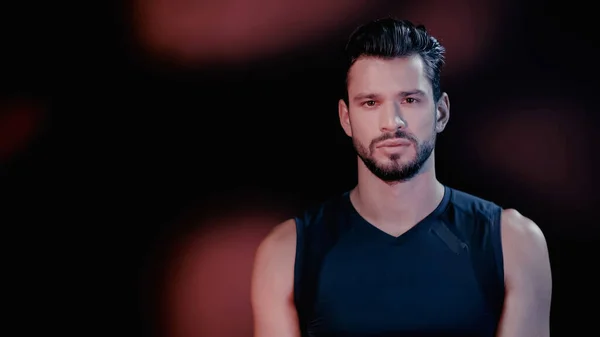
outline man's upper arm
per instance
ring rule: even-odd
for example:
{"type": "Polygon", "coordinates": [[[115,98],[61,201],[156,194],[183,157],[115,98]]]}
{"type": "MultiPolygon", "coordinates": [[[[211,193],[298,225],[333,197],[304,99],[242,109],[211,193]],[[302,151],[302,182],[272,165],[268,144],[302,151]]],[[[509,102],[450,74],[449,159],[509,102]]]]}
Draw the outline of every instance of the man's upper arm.
{"type": "Polygon", "coordinates": [[[288,220],[277,226],[263,241],[258,248],[256,253],[252,278],[251,298],[254,320],[254,337],[300,337],[297,313],[293,301],[294,268],[296,248],[296,229],[294,220],[288,220]]]}
{"type": "Polygon", "coordinates": [[[498,337],[546,337],[550,336],[549,327],[550,310],[552,287],[551,271],[546,241],[543,234],[537,225],[514,210],[503,210],[502,215],[501,226],[506,292],[503,312],[498,331],[498,337]]]}

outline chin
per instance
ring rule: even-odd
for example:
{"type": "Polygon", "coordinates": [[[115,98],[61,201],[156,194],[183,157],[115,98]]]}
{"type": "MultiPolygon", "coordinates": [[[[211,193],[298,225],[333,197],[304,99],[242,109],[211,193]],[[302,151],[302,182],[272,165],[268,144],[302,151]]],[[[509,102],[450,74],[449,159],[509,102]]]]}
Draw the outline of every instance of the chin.
{"type": "Polygon", "coordinates": [[[411,155],[395,155],[397,156],[390,157],[386,157],[382,160],[378,160],[378,163],[384,166],[392,165],[393,164],[400,165],[404,165],[410,163],[416,159],[415,156],[411,155]]]}

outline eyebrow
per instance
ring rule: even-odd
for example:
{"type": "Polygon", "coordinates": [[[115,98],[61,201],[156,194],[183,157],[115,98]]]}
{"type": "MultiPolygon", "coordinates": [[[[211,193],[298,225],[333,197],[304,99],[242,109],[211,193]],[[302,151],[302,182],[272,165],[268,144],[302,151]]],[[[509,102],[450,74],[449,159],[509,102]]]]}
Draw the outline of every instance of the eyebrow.
{"type": "MultiPolygon", "coordinates": [[[[425,92],[421,90],[417,89],[409,91],[402,91],[398,93],[399,98],[400,97],[417,96],[426,96],[425,92]]],[[[355,101],[359,101],[367,99],[372,99],[372,100],[376,99],[380,97],[380,95],[371,93],[360,93],[356,95],[355,95],[353,99],[355,101]]]]}
{"type": "Polygon", "coordinates": [[[417,89],[410,91],[403,91],[399,93],[399,96],[403,97],[412,96],[426,96],[426,94],[424,91],[417,89]]]}

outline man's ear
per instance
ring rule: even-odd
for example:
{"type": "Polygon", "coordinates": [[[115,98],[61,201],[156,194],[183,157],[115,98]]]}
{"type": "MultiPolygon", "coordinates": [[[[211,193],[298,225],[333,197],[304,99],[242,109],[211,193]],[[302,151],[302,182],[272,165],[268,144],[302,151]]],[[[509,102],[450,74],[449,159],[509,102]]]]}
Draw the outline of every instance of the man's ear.
{"type": "Polygon", "coordinates": [[[349,111],[348,107],[346,103],[343,99],[340,99],[338,103],[338,111],[340,123],[345,132],[347,136],[352,137],[351,124],[350,125],[349,111]]]}
{"type": "Polygon", "coordinates": [[[436,105],[437,105],[436,110],[436,118],[435,129],[438,133],[442,132],[445,128],[449,120],[450,114],[450,107],[449,98],[447,93],[442,93],[442,95],[438,101],[436,105]]]}

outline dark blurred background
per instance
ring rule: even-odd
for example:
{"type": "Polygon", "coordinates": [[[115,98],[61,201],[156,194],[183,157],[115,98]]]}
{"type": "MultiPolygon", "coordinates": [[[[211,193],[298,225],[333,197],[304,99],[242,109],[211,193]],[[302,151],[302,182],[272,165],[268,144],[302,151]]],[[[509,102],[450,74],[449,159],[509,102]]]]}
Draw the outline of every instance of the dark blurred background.
{"type": "Polygon", "coordinates": [[[547,236],[553,272],[552,336],[594,335],[597,330],[598,297],[597,252],[600,235],[597,208],[598,122],[598,52],[597,19],[591,3],[500,0],[351,1],[289,0],[140,0],[92,5],[18,4],[5,11],[0,76],[0,189],[2,193],[4,234],[7,323],[25,337],[37,330],[81,335],[193,337],[251,336],[249,280],[254,250],[270,228],[309,205],[354,187],[356,158],[337,120],[337,101],[342,92],[344,75],[342,52],[346,38],[357,25],[374,18],[391,15],[424,24],[447,47],[447,64],[441,82],[451,101],[451,120],[436,149],[438,176],[443,183],[518,210],[535,221],[547,236]]]}

